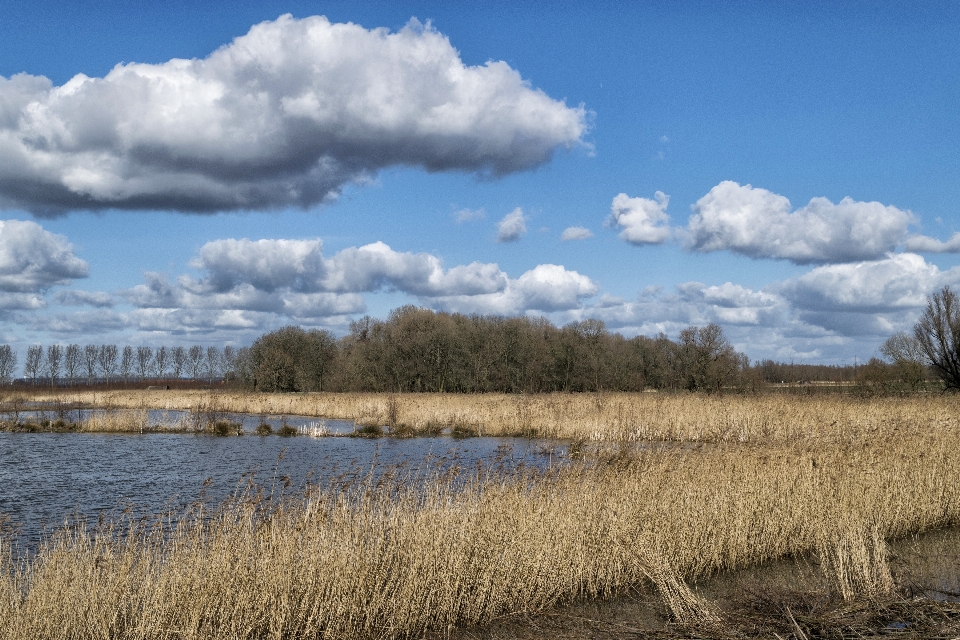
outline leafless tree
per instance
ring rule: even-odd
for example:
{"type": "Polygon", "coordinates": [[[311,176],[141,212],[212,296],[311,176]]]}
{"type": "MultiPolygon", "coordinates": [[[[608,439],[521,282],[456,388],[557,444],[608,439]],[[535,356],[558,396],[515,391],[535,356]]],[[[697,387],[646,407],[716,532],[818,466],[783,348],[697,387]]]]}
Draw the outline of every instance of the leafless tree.
{"type": "Polygon", "coordinates": [[[880,348],[880,353],[892,363],[899,378],[915,390],[923,383],[926,357],[920,342],[915,336],[904,332],[899,332],[886,340],[880,348]]]}
{"type": "Polygon", "coordinates": [[[233,347],[228,345],[223,348],[222,355],[222,360],[221,364],[222,374],[225,379],[231,378],[234,374],[236,355],[236,351],[233,347]]]}
{"type": "Polygon", "coordinates": [[[111,378],[115,375],[117,367],[118,353],[118,349],[116,345],[109,345],[105,344],[100,346],[98,357],[98,361],[100,368],[102,374],[109,384],[111,378]]]}
{"type": "Polygon", "coordinates": [[[127,382],[134,369],[135,360],[133,347],[129,345],[123,347],[120,363],[120,374],[123,378],[125,382],[127,382]]]}
{"type": "Polygon", "coordinates": [[[960,390],[960,299],[948,286],[944,286],[941,290],[928,298],[927,306],[914,328],[914,335],[928,362],[944,383],[947,389],[960,390]]]}
{"type": "Polygon", "coordinates": [[[99,355],[99,348],[95,345],[85,345],[83,353],[84,358],[83,362],[88,378],[88,385],[92,384],[92,381],[96,374],[99,355]]]}
{"type": "Polygon", "coordinates": [[[204,363],[210,383],[212,383],[214,379],[219,373],[222,362],[222,355],[219,349],[213,346],[209,346],[206,351],[206,355],[204,363]]]}
{"type": "Polygon", "coordinates": [[[175,379],[179,379],[182,375],[187,362],[187,352],[183,346],[177,346],[171,349],[171,356],[172,374],[175,379]]]}
{"type": "Polygon", "coordinates": [[[17,366],[17,354],[8,344],[0,345],[0,384],[6,384],[12,381],[12,378],[17,366]]]}
{"type": "Polygon", "coordinates": [[[155,350],[153,363],[154,373],[158,379],[163,379],[169,366],[169,352],[165,346],[161,346],[155,350]]]}
{"type": "Polygon", "coordinates": [[[149,372],[152,361],[153,352],[151,348],[146,346],[141,346],[136,349],[137,365],[137,371],[139,374],[141,381],[145,380],[149,372]]]}
{"type": "Polygon", "coordinates": [[[36,384],[36,378],[42,369],[43,355],[43,349],[41,345],[32,345],[28,347],[26,360],[24,366],[24,373],[25,377],[31,378],[35,386],[36,384]]]}
{"type": "Polygon", "coordinates": [[[204,361],[204,350],[198,345],[192,345],[188,352],[188,362],[191,373],[191,377],[195,380],[199,378],[204,361]]]}
{"type": "Polygon", "coordinates": [[[64,351],[64,358],[65,372],[68,378],[70,386],[73,386],[75,379],[81,370],[81,351],[79,345],[75,344],[69,344],[64,351]]]}
{"type": "Polygon", "coordinates": [[[63,349],[59,344],[48,345],[46,356],[46,370],[50,379],[51,387],[55,386],[57,378],[59,377],[63,359],[63,349]]]}

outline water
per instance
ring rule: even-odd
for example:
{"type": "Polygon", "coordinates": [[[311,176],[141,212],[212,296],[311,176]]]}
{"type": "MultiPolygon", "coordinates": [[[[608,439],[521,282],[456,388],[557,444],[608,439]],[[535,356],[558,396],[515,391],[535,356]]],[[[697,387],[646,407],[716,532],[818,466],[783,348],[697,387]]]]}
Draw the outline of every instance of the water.
{"type": "MultiPolygon", "coordinates": [[[[232,495],[244,480],[242,476],[253,471],[258,482],[269,487],[286,475],[294,490],[312,479],[316,481],[351,474],[361,477],[401,464],[425,472],[456,466],[467,468],[501,459],[509,465],[522,463],[542,467],[560,462],[562,453],[553,442],[507,438],[475,438],[458,440],[448,437],[401,439],[323,438],[260,436],[227,437],[175,434],[0,433],[0,511],[20,526],[19,544],[34,547],[44,532],[58,528],[71,513],[80,513],[95,521],[101,514],[114,515],[129,505],[138,513],[151,514],[184,508],[201,495],[213,505],[232,495]]],[[[332,432],[353,430],[352,423],[327,420],[332,432]]]]}

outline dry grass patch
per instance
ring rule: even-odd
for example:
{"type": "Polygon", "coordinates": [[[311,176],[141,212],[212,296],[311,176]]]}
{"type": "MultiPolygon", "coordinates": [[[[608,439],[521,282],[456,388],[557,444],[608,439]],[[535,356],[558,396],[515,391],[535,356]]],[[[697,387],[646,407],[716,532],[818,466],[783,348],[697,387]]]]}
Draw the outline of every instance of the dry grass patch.
{"type": "Polygon", "coordinates": [[[78,392],[70,399],[95,406],[193,411],[214,404],[223,412],[262,415],[299,415],[351,420],[363,425],[383,427],[405,434],[431,435],[445,429],[483,436],[534,436],[585,441],[661,441],[770,444],[806,440],[859,441],[900,432],[925,432],[959,427],[960,397],[949,395],[865,399],[838,395],[791,396],[770,394],[723,396],[687,394],[633,393],[512,395],[500,394],[268,394],[247,392],[161,391],[78,392]]]}

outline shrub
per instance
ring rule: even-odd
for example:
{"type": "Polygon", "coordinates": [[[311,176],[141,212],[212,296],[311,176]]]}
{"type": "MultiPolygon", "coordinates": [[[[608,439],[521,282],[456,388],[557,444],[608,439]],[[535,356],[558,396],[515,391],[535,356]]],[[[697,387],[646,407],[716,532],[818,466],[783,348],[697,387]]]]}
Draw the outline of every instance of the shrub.
{"type": "Polygon", "coordinates": [[[256,435],[265,436],[269,435],[273,433],[273,429],[271,425],[266,422],[262,422],[256,427],[255,431],[256,435]]]}

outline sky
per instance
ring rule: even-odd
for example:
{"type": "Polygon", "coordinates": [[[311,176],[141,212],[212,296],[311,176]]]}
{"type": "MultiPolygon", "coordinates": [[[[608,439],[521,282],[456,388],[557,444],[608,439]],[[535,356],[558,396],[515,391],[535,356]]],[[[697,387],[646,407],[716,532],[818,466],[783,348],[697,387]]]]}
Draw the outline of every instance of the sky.
{"type": "Polygon", "coordinates": [[[449,312],[543,316],[559,325],[595,317],[623,335],[676,335],[687,326],[719,323],[735,347],[755,359],[847,365],[869,359],[890,334],[911,329],[931,293],[960,281],[960,3],[600,2],[596,3],[408,2],[0,2],[0,340],[23,352],[28,344],[247,345],[262,333],[292,324],[346,334],[351,321],[411,304],[449,312]]]}

